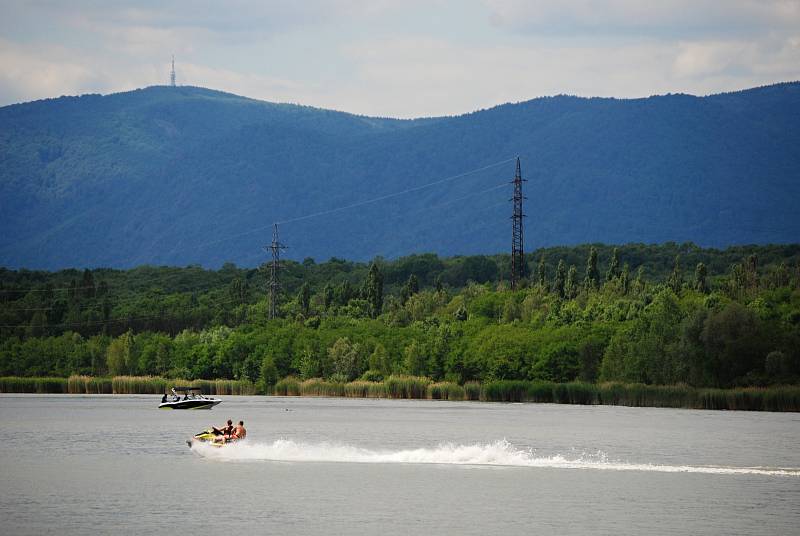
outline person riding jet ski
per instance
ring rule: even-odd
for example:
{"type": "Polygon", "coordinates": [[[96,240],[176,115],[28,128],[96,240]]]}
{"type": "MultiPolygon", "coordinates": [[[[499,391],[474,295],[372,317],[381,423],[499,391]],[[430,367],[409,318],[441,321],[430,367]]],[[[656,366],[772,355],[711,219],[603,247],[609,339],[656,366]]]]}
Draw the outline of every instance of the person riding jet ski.
{"type": "Polygon", "coordinates": [[[224,442],[225,441],[229,440],[232,435],[234,431],[234,427],[231,419],[227,419],[227,424],[220,429],[212,426],[212,429],[215,434],[221,436],[224,442]]]}
{"type": "Polygon", "coordinates": [[[197,434],[187,441],[188,446],[192,446],[193,443],[205,443],[212,446],[219,447],[245,439],[247,433],[243,421],[239,421],[238,425],[234,427],[232,421],[228,420],[226,425],[221,428],[213,427],[197,434]]]}

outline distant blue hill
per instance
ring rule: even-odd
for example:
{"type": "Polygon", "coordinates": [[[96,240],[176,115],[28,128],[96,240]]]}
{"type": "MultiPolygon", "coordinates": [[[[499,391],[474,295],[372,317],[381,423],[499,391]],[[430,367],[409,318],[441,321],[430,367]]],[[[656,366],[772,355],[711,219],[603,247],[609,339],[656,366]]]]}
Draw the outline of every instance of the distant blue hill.
{"type": "Polygon", "coordinates": [[[800,241],[800,83],[794,82],[705,97],[677,94],[630,100],[558,96],[505,105],[460,116],[410,120],[373,118],[295,105],[269,103],[196,87],[156,87],[105,96],[66,97],[0,107],[0,266],[37,268],[88,267],[152,264],[217,266],[227,261],[254,266],[267,259],[261,247],[270,241],[272,222],[325,213],[279,226],[288,257],[369,259],[429,251],[445,255],[501,252],[510,248],[510,201],[514,162],[497,163],[520,154],[525,185],[526,248],[593,242],[607,243],[689,241],[705,246],[800,241]],[[369,199],[409,190],[404,194],[353,208],[331,212],[369,199]],[[492,167],[450,180],[442,180],[488,166],[492,167]]]}

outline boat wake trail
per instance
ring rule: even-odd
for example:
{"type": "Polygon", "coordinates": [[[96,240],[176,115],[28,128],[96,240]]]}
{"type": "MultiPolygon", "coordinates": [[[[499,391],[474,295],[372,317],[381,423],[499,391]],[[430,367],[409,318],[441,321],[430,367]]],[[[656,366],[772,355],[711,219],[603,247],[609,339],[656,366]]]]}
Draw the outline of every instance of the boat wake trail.
{"type": "Polygon", "coordinates": [[[534,450],[517,448],[505,440],[487,444],[460,445],[444,444],[436,447],[402,450],[374,450],[333,443],[304,443],[280,438],[272,443],[241,443],[218,448],[200,444],[191,447],[195,453],[209,459],[228,461],[326,462],[337,463],[406,464],[430,464],[546,468],[563,469],[582,469],[616,471],[639,471],[669,473],[693,473],[731,475],[759,475],[789,477],[800,477],[800,468],[738,467],[720,466],[667,465],[611,461],[603,454],[568,456],[559,455],[547,456],[538,456],[534,450]]]}

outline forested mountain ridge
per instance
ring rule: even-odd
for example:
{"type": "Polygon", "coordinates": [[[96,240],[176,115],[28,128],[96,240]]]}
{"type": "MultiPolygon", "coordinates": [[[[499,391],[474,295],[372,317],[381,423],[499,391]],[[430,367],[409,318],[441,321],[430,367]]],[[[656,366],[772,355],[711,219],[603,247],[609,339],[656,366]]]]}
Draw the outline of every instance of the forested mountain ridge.
{"type": "Polygon", "coordinates": [[[670,95],[628,100],[558,96],[505,105],[460,116],[410,120],[372,118],[296,105],[269,103],[196,87],[156,87],[105,96],[64,97],[0,108],[0,266],[33,268],[116,267],[155,264],[219,266],[226,261],[254,267],[266,258],[260,246],[269,241],[269,224],[327,211],[395,192],[414,190],[387,200],[281,225],[281,239],[290,245],[289,257],[370,259],[431,250],[443,255],[490,253],[507,250],[510,187],[501,186],[513,176],[513,162],[501,163],[519,153],[526,183],[526,248],[601,241],[607,243],[691,241],[704,246],[796,242],[800,227],[796,203],[800,194],[800,85],[795,82],[706,97],[670,95]],[[487,168],[421,190],[416,187],[483,168],[487,168]]]}

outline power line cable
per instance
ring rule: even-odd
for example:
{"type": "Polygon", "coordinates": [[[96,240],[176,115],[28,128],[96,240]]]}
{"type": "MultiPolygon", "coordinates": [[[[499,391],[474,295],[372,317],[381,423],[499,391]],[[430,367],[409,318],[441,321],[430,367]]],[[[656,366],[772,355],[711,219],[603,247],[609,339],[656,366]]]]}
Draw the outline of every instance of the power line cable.
{"type": "MultiPolygon", "coordinates": [[[[223,292],[232,281],[221,281],[218,285],[201,284],[181,290],[166,291],[162,294],[150,294],[152,289],[148,288],[141,291],[126,288],[126,292],[115,295],[111,293],[107,294],[111,308],[115,307],[140,304],[144,301],[153,299],[162,302],[166,299],[184,296],[189,293],[218,291],[223,292]]],[[[52,305],[48,307],[3,307],[3,312],[30,312],[54,310],[59,307],[52,305]]],[[[92,303],[83,302],[76,304],[78,307],[67,307],[67,310],[89,310],[103,305],[104,297],[98,298],[92,303]]],[[[19,299],[8,302],[11,306],[27,296],[23,296],[19,299]]],[[[61,298],[57,296],[54,300],[61,298]]]]}
{"type": "MultiPolygon", "coordinates": [[[[448,236],[461,236],[497,227],[501,223],[506,224],[508,220],[507,216],[503,216],[503,219],[489,222],[478,226],[468,226],[457,231],[448,236]]],[[[473,215],[488,211],[494,208],[508,205],[508,201],[506,200],[472,211],[473,215]]],[[[428,230],[440,227],[441,223],[433,222],[431,224],[417,229],[417,231],[422,230],[428,230]]],[[[390,253],[386,251],[379,251],[372,256],[385,256],[390,253]]],[[[411,249],[416,250],[420,249],[421,241],[417,241],[411,249]]]]}
{"type": "MultiPolygon", "coordinates": [[[[170,315],[156,314],[136,317],[119,317],[102,320],[70,322],[54,324],[38,324],[34,326],[30,324],[10,325],[0,325],[0,329],[48,328],[65,327],[81,327],[111,323],[158,318],[162,319],[179,320],[179,318],[170,315]]],[[[202,306],[216,306],[239,301],[238,297],[232,299],[194,305],[182,306],[177,307],[177,309],[187,311],[200,308],[202,306]]]]}
{"type": "Polygon", "coordinates": [[[97,286],[82,286],[80,287],[64,287],[45,289],[38,288],[32,289],[2,288],[0,292],[24,292],[28,293],[33,292],[48,292],[52,291],[75,290],[81,290],[93,288],[97,289],[97,286]]]}
{"type": "MultiPolygon", "coordinates": [[[[194,290],[190,291],[183,291],[160,295],[138,294],[134,293],[129,295],[124,298],[116,299],[110,298],[108,303],[112,308],[123,306],[133,306],[141,304],[154,300],[161,304],[167,299],[173,299],[177,297],[184,297],[189,293],[195,294],[194,290]]],[[[103,306],[104,302],[104,298],[96,298],[93,303],[89,303],[83,302],[75,304],[71,307],[67,303],[66,310],[73,310],[81,311],[95,309],[103,306]]],[[[2,310],[8,312],[23,312],[48,311],[58,309],[57,305],[46,307],[37,307],[23,308],[7,307],[2,310]]],[[[216,290],[222,292],[225,290],[224,284],[221,286],[208,288],[203,290],[208,292],[216,290]]]]}
{"type": "MultiPolygon", "coordinates": [[[[169,281],[162,286],[151,285],[141,290],[134,289],[122,284],[109,284],[103,278],[99,283],[106,282],[106,288],[111,289],[123,289],[123,293],[128,293],[147,292],[155,290],[162,290],[171,294],[187,292],[193,292],[197,290],[211,290],[218,287],[205,283],[174,290],[168,290],[163,287],[170,287],[169,281]]],[[[8,287],[0,288],[0,294],[4,293],[36,293],[41,292],[79,290],[92,289],[99,290],[100,284],[98,283],[94,287],[90,286],[70,287],[59,287],[50,289],[44,288],[16,288],[8,287]]],[[[137,268],[130,268],[128,269],[114,269],[120,272],[129,272],[137,268]]],[[[244,272],[252,271],[251,268],[238,267],[238,269],[244,272]]],[[[121,275],[120,278],[126,278],[128,275],[121,275]]],[[[218,275],[219,271],[210,270],[218,275]]],[[[223,283],[230,283],[230,281],[223,281],[223,283]]],[[[108,295],[114,295],[110,291],[108,295]]],[[[14,301],[24,298],[23,296],[14,301]]],[[[55,272],[46,272],[49,274],[55,272]]]]}
{"type": "MultiPolygon", "coordinates": [[[[436,209],[445,207],[481,194],[487,193],[508,186],[508,182],[507,181],[488,188],[473,192],[469,194],[434,205],[407,212],[408,213],[398,215],[399,218],[410,214],[417,214],[436,209]]],[[[481,211],[488,207],[483,207],[477,211],[481,211]]]]}
{"type": "MultiPolygon", "coordinates": [[[[514,160],[514,157],[465,172],[450,176],[419,186],[410,188],[397,192],[376,197],[348,205],[288,219],[271,224],[253,228],[243,232],[230,235],[217,239],[196,244],[190,247],[198,249],[243,237],[269,229],[276,223],[279,225],[287,224],[344,211],[380,201],[396,197],[421,190],[496,167],[514,160]]],[[[142,255],[130,258],[133,259],[140,258],[142,255]]],[[[179,250],[179,248],[173,248],[172,252],[179,250]]]]}
{"type": "Polygon", "coordinates": [[[440,184],[493,168],[512,161],[515,157],[466,172],[448,177],[416,187],[366,200],[341,207],[335,208],[281,221],[274,222],[279,225],[282,225],[343,211],[399,196],[418,191],[440,184]]]}

